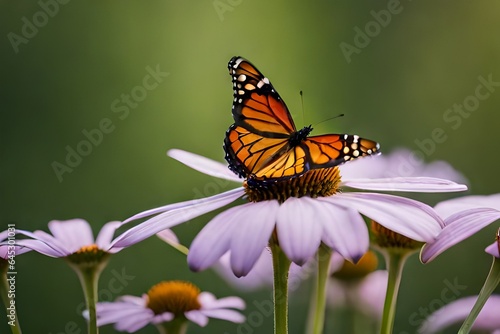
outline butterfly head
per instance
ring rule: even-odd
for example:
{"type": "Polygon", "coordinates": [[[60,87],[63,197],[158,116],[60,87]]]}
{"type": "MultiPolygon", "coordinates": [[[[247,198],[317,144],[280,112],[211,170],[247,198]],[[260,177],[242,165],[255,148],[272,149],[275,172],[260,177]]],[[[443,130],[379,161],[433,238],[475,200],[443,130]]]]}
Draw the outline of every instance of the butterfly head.
{"type": "Polygon", "coordinates": [[[309,125],[300,130],[295,132],[290,135],[289,142],[290,146],[293,147],[298,146],[302,141],[306,139],[313,129],[311,125],[309,125]]]}

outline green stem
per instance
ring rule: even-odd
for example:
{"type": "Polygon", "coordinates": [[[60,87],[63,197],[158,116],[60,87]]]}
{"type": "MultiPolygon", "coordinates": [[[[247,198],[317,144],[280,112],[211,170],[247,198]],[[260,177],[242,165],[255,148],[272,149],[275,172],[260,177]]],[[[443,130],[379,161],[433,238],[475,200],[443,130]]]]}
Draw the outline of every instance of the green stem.
{"type": "Polygon", "coordinates": [[[323,245],[318,250],[317,254],[318,268],[318,274],[315,287],[315,291],[312,296],[315,300],[315,304],[311,304],[310,312],[313,312],[311,319],[313,319],[312,328],[308,328],[308,333],[316,334],[320,334],[323,332],[325,315],[326,299],[326,289],[329,272],[330,262],[332,253],[331,249],[323,245]]]}
{"type": "Polygon", "coordinates": [[[99,330],[97,326],[97,318],[96,309],[98,286],[98,282],[101,272],[106,267],[108,259],[106,258],[109,256],[104,256],[98,261],[91,261],[87,262],[83,261],[78,263],[72,262],[71,259],[67,259],[70,266],[74,269],[78,276],[82,287],[85,298],[87,310],[88,310],[88,334],[98,334],[99,330]]]}
{"type": "Polygon", "coordinates": [[[9,284],[7,280],[8,263],[5,259],[0,258],[0,292],[1,298],[5,306],[7,315],[7,321],[10,326],[12,334],[20,334],[22,333],[18,319],[17,309],[15,308],[15,304],[12,304],[11,303],[11,298],[9,298],[9,284]],[[13,317],[9,316],[11,315],[9,307],[12,305],[13,305],[14,309],[13,317]]]}
{"type": "Polygon", "coordinates": [[[500,283],[500,259],[493,256],[493,262],[490,271],[482,288],[479,294],[475,304],[473,308],[468,316],[464,322],[458,333],[461,334],[465,334],[469,333],[476,319],[484,305],[492,293],[495,289],[500,283]]]}
{"type": "Polygon", "coordinates": [[[166,322],[156,325],[157,330],[158,329],[159,334],[184,334],[187,332],[188,322],[186,318],[174,318],[171,322],[166,322]]]}
{"type": "Polygon", "coordinates": [[[396,252],[387,249],[385,253],[388,271],[388,280],[386,296],[384,306],[381,329],[380,334],[391,334],[393,331],[394,322],[396,311],[397,298],[401,280],[404,264],[409,254],[408,253],[396,252]]]}
{"type": "Polygon", "coordinates": [[[288,273],[291,262],[286,256],[277,243],[273,238],[271,238],[270,247],[272,252],[274,280],[273,290],[274,294],[274,334],[288,334],[288,273]]]}

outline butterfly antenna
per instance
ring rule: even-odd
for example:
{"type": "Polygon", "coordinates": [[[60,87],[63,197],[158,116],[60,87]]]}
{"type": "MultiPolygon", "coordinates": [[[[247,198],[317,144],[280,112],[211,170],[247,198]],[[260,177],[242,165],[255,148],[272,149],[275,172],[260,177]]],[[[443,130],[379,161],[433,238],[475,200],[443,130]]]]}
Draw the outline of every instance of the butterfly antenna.
{"type": "Polygon", "coordinates": [[[304,105],[303,92],[301,89],[299,93],[300,95],[301,100],[302,112],[303,124],[305,124],[305,116],[304,105]]]}
{"type": "Polygon", "coordinates": [[[346,115],[342,113],[333,117],[328,118],[319,122],[314,125],[316,125],[332,120],[338,118],[343,117],[346,115]]]}

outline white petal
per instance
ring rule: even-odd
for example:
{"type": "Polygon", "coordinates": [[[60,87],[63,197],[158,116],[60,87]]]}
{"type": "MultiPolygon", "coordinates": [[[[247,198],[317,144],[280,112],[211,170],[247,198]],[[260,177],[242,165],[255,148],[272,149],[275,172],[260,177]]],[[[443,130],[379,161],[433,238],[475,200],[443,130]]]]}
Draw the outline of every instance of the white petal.
{"type": "Polygon", "coordinates": [[[301,266],[314,255],[320,246],[323,228],[322,224],[318,220],[318,208],[315,204],[316,199],[308,197],[303,197],[299,198],[291,197],[284,202],[280,207],[277,219],[277,233],[280,246],[290,260],[301,266]]]}
{"type": "Polygon", "coordinates": [[[339,166],[343,179],[362,178],[403,177],[417,176],[418,177],[432,177],[446,179],[461,183],[467,182],[465,178],[449,164],[443,161],[435,161],[427,164],[422,161],[414,151],[403,148],[397,148],[387,154],[366,157],[362,159],[358,159],[343,165],[339,166]]]}
{"type": "Polygon", "coordinates": [[[237,277],[245,276],[249,272],[261,255],[263,250],[267,246],[276,222],[276,215],[280,204],[275,200],[253,203],[248,203],[240,206],[237,210],[233,219],[235,226],[232,227],[232,238],[230,243],[231,257],[230,261],[232,270],[237,277]]]}
{"type": "MultiPolygon", "coordinates": [[[[105,302],[97,303],[96,309],[97,313],[97,323],[99,327],[108,324],[115,324],[115,328],[120,330],[130,332],[128,333],[134,332],[145,326],[150,322],[154,315],[152,311],[144,307],[144,305],[138,305],[134,303],[130,303],[121,301],[115,302],[105,302]]],[[[88,319],[88,311],[87,310],[84,315],[88,319]]]]}
{"type": "Polygon", "coordinates": [[[446,218],[456,213],[467,209],[480,208],[492,208],[500,211],[500,193],[498,194],[490,195],[482,196],[484,195],[476,196],[468,196],[447,200],[439,203],[435,206],[435,210],[444,218],[446,218]]]}
{"type": "Polygon", "coordinates": [[[317,209],[318,215],[318,220],[323,224],[323,235],[322,239],[324,243],[338,252],[346,259],[355,263],[367,252],[369,245],[369,234],[364,220],[357,211],[334,205],[328,202],[318,202],[323,205],[317,209]]]}
{"type": "Polygon", "coordinates": [[[208,317],[201,312],[203,311],[197,310],[193,310],[184,313],[187,319],[199,325],[199,326],[204,327],[208,324],[208,317]]]}
{"type": "Polygon", "coordinates": [[[432,260],[437,256],[449,248],[471,236],[486,226],[499,219],[500,219],[500,212],[494,209],[482,208],[478,208],[461,211],[449,217],[445,221],[446,227],[441,231],[435,240],[426,244],[421,251],[421,261],[425,263],[432,260]]]}
{"type": "Polygon", "coordinates": [[[239,192],[241,197],[244,194],[243,187],[239,187],[232,190],[221,193],[213,196],[197,199],[166,205],[161,207],[150,209],[139,213],[128,218],[121,223],[126,224],[132,221],[159,214],[169,212],[180,209],[188,209],[214,202],[224,201],[227,197],[239,192]]]}
{"type": "Polygon", "coordinates": [[[431,207],[423,203],[402,197],[384,194],[372,193],[363,193],[347,193],[337,194],[333,196],[321,198],[318,200],[330,201],[336,205],[340,205],[355,210],[372,219],[381,225],[391,230],[414,240],[419,241],[428,242],[434,240],[441,230],[444,223],[431,207]]]}
{"type": "Polygon", "coordinates": [[[382,318],[388,279],[388,272],[385,270],[378,270],[371,273],[364,278],[357,288],[357,299],[358,307],[370,316],[378,321],[382,318]]]}
{"type": "Polygon", "coordinates": [[[162,231],[161,231],[156,234],[160,239],[173,246],[173,247],[177,247],[181,245],[179,240],[175,233],[170,229],[166,229],[162,231]]]}
{"type": "Polygon", "coordinates": [[[237,297],[227,297],[219,299],[216,299],[213,294],[207,292],[203,292],[197,297],[204,310],[215,309],[228,308],[245,309],[245,302],[241,298],[237,297]]]}
{"type": "Polygon", "coordinates": [[[129,333],[133,333],[144,327],[150,323],[152,318],[152,312],[149,313],[145,311],[141,311],[140,313],[133,314],[128,317],[123,319],[115,324],[114,328],[119,331],[124,331],[129,333]]]}
{"type": "MultiPolygon", "coordinates": [[[[241,187],[211,197],[179,203],[162,208],[170,207],[167,211],[144,222],[130,229],[119,236],[112,242],[112,247],[126,247],[141,241],[161,231],[179,224],[206,213],[224,206],[232,202],[244,194],[243,188],[241,187]],[[171,209],[173,206],[176,209],[171,209]]],[[[128,220],[138,216],[136,215],[128,220]]]]}
{"type": "Polygon", "coordinates": [[[82,219],[72,219],[63,221],[54,220],[49,222],[48,226],[54,237],[60,241],[65,245],[67,249],[73,252],[79,249],[84,246],[92,245],[94,243],[94,239],[92,230],[88,222],[82,219]]]}
{"type": "Polygon", "coordinates": [[[500,258],[500,248],[499,241],[495,241],[495,242],[486,248],[485,251],[491,255],[497,258],[500,258]]]}
{"type": "Polygon", "coordinates": [[[28,241],[28,239],[20,239],[16,240],[16,244],[22,245],[31,249],[35,249],[30,247],[31,244],[37,247],[41,250],[40,253],[51,256],[59,257],[69,255],[74,251],[67,249],[65,245],[61,242],[51,235],[43,231],[37,230],[33,232],[26,231],[22,230],[16,230],[17,233],[27,236],[33,239],[41,242],[47,246],[46,248],[38,243],[20,243],[24,240],[28,241]],[[45,248],[48,253],[42,253],[45,248]]]}
{"type": "Polygon", "coordinates": [[[204,270],[210,266],[229,250],[231,240],[233,236],[232,232],[237,227],[238,223],[237,219],[234,218],[238,216],[238,211],[242,206],[236,206],[221,213],[216,216],[200,231],[191,244],[187,259],[190,269],[194,271],[204,270]]]}
{"type": "Polygon", "coordinates": [[[62,257],[69,255],[69,253],[60,250],[56,248],[51,247],[45,243],[39,240],[26,239],[16,240],[16,244],[20,246],[21,247],[25,247],[32,250],[44,255],[57,258],[62,257]]]}
{"type": "Polygon", "coordinates": [[[432,193],[439,192],[448,192],[463,191],[467,190],[467,186],[443,179],[428,177],[397,177],[395,178],[384,178],[374,179],[368,178],[350,179],[343,179],[341,185],[353,188],[366,190],[389,191],[422,192],[432,193]]]}
{"type": "Polygon", "coordinates": [[[175,316],[173,313],[169,312],[164,312],[162,313],[154,316],[152,323],[157,324],[168,322],[172,321],[175,317],[175,316]]]}
{"type": "Polygon", "coordinates": [[[272,287],[273,282],[272,273],[272,258],[269,249],[266,247],[250,272],[245,277],[236,277],[233,272],[230,266],[230,254],[229,252],[223,255],[213,268],[227,282],[237,289],[245,291],[252,291],[264,287],[272,287]]]}
{"type": "MultiPolygon", "coordinates": [[[[430,316],[429,316],[420,329],[418,333],[434,333],[438,332],[452,324],[463,322],[472,309],[478,296],[471,296],[454,301],[435,312],[430,316]]],[[[472,328],[476,330],[483,330],[492,331],[500,328],[500,319],[499,315],[500,305],[500,295],[492,295],[487,301],[477,318],[472,328]]]]}
{"type": "Polygon", "coordinates": [[[241,323],[245,322],[245,316],[244,316],[240,313],[236,311],[227,309],[215,309],[211,310],[201,310],[199,311],[208,317],[220,319],[233,322],[234,323],[241,323]]]}
{"type": "Polygon", "coordinates": [[[202,173],[213,176],[219,178],[242,183],[243,180],[238,177],[237,175],[230,171],[227,165],[207,158],[196,154],[181,150],[177,149],[172,149],[167,152],[167,155],[192,168],[202,173]]]}
{"type": "Polygon", "coordinates": [[[113,221],[105,224],[101,229],[97,237],[95,242],[98,247],[99,248],[103,250],[108,250],[114,234],[117,228],[120,227],[121,223],[120,221],[113,221]]]}

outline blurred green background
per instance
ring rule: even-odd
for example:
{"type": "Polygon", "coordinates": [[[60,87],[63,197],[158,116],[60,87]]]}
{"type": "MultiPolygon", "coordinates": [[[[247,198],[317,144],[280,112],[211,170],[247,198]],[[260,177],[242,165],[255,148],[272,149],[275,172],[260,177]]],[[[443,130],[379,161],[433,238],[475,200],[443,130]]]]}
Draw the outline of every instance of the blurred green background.
{"type": "MultiPolygon", "coordinates": [[[[383,153],[402,146],[423,154],[426,161],[447,160],[470,180],[470,194],[498,193],[498,144],[500,93],[498,86],[465,117],[445,112],[454,105],[472,101],[481,76],[500,83],[499,3],[490,1],[404,1],[400,2],[300,1],[279,2],[230,0],[189,2],[181,1],[120,1],[90,2],[42,0],[38,1],[0,1],[1,61],[0,72],[1,116],[1,230],[9,223],[26,230],[47,229],[47,222],[53,219],[85,218],[97,230],[107,221],[122,220],[142,210],[224,191],[232,187],[194,171],[164,155],[169,148],[182,148],[223,162],[222,140],[231,121],[232,88],[226,65],[231,56],[242,55],[254,63],[272,82],[287,103],[299,128],[345,112],[345,117],[315,125],[315,133],[340,132],[355,133],[380,141],[383,153]],[[102,120],[108,118],[112,128],[81,162],[58,178],[53,168],[54,161],[64,164],[68,146],[74,150],[86,136],[82,133],[99,127],[102,120]],[[151,90],[140,89],[149,67],[168,74],[151,90]],[[435,128],[442,128],[447,138],[424,151],[415,142],[430,139],[435,128]],[[120,98],[134,91],[137,98],[128,108],[120,98]],[[369,40],[355,35],[368,28],[369,40]],[[303,113],[299,91],[305,91],[303,113]],[[31,31],[26,22],[38,24],[31,31]],[[375,15],[386,22],[376,24],[375,15]]],[[[25,333],[85,333],[85,324],[78,312],[83,299],[78,280],[64,261],[32,253],[17,257],[17,308],[25,333]]],[[[492,261],[482,250],[491,243],[496,226],[492,226],[423,267],[414,255],[405,270],[394,333],[414,333],[417,328],[414,313],[438,300],[447,279],[467,286],[460,296],[477,294],[492,261]]],[[[115,255],[101,278],[102,300],[111,300],[122,294],[141,294],[163,279],[188,279],[219,296],[238,294],[210,270],[196,274],[189,271],[182,256],[155,237],[115,255]],[[106,286],[118,271],[134,277],[114,294],[106,286]]],[[[290,333],[302,333],[311,285],[307,283],[291,298],[290,333]]],[[[214,213],[173,229],[187,245],[214,213]]],[[[244,333],[234,324],[212,320],[204,330],[192,324],[189,333],[244,333]]],[[[248,303],[247,314],[256,310],[251,301],[269,299],[269,291],[241,294],[248,303]]],[[[271,333],[273,317],[268,317],[260,328],[252,328],[252,333],[271,333]]],[[[451,196],[418,197],[431,204],[451,196]]],[[[331,323],[344,321],[329,314],[327,332],[332,332],[331,323]]],[[[10,331],[5,321],[0,321],[0,334],[10,331]]],[[[151,325],[139,333],[156,333],[151,325]]],[[[101,333],[116,333],[109,325],[101,333]]]]}

